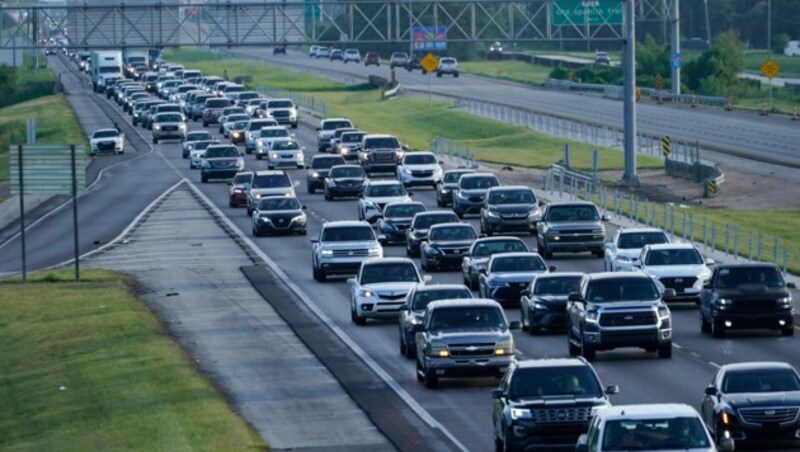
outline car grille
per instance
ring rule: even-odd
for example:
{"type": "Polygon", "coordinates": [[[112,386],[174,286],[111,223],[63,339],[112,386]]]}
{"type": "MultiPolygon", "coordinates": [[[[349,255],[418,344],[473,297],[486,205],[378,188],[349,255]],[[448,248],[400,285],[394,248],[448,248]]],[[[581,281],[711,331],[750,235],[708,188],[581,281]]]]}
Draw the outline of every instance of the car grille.
{"type": "Polygon", "coordinates": [[[592,407],[581,407],[577,408],[554,408],[532,409],[530,411],[532,420],[536,423],[563,423],[586,422],[591,418],[592,407]]]}
{"type": "Polygon", "coordinates": [[[782,424],[796,421],[800,407],[764,407],[762,408],[745,408],[739,409],[739,413],[744,422],[751,424],[782,424]]]}
{"type": "Polygon", "coordinates": [[[448,347],[451,357],[472,357],[493,356],[495,351],[495,344],[491,343],[479,343],[477,344],[470,344],[454,346],[448,347]]]}
{"type": "Polygon", "coordinates": [[[557,234],[560,238],[559,242],[563,243],[564,242],[585,242],[594,240],[594,236],[591,232],[581,231],[570,231],[565,233],[557,234]]]}
{"type": "Polygon", "coordinates": [[[661,283],[667,288],[680,289],[684,289],[693,287],[697,279],[696,277],[666,277],[664,278],[660,278],[661,283]]]}
{"type": "Polygon", "coordinates": [[[289,215],[270,215],[269,217],[273,225],[277,229],[288,229],[292,223],[292,218],[297,214],[291,214],[289,215]]]}
{"type": "Polygon", "coordinates": [[[508,219],[522,219],[527,217],[528,216],[528,212],[522,212],[520,213],[510,213],[500,214],[501,218],[508,219]]]}
{"type": "Polygon", "coordinates": [[[354,249],[352,250],[333,250],[333,257],[359,257],[368,256],[370,250],[366,249],[354,249]]]}
{"type": "Polygon", "coordinates": [[[373,161],[392,161],[395,159],[395,155],[393,151],[372,151],[369,155],[369,159],[373,161]]]}
{"type": "Polygon", "coordinates": [[[114,150],[115,148],[115,142],[101,142],[97,143],[98,150],[114,150]]]}
{"type": "Polygon", "coordinates": [[[362,182],[340,182],[336,184],[342,188],[357,188],[362,186],[362,182]]]}
{"type": "Polygon", "coordinates": [[[288,154],[281,154],[281,158],[288,159],[290,159],[294,157],[294,155],[290,153],[288,154]]]}
{"type": "Polygon", "coordinates": [[[443,254],[448,255],[463,255],[467,253],[468,247],[462,247],[460,248],[440,248],[443,254]]]}
{"type": "Polygon", "coordinates": [[[643,312],[624,312],[618,313],[614,312],[610,313],[601,313],[599,321],[600,326],[607,327],[635,326],[654,325],[657,323],[656,313],[653,311],[645,311],[643,312]]]}
{"type": "Polygon", "coordinates": [[[481,202],[484,200],[484,196],[482,195],[478,196],[469,196],[468,199],[472,202],[481,202]]]}
{"type": "Polygon", "coordinates": [[[380,298],[390,300],[398,300],[406,297],[407,293],[382,293],[378,292],[377,294],[380,298]]]}
{"type": "Polygon", "coordinates": [[[233,161],[212,161],[211,163],[211,167],[216,168],[229,168],[234,166],[235,162],[233,161]]]}
{"type": "Polygon", "coordinates": [[[433,171],[426,170],[424,171],[411,171],[411,175],[415,177],[430,177],[433,175],[433,171]]]}
{"type": "Polygon", "coordinates": [[[271,114],[274,118],[286,118],[290,116],[290,112],[285,110],[280,110],[282,111],[272,111],[271,114]]]}
{"type": "Polygon", "coordinates": [[[775,300],[736,300],[734,303],[734,310],[739,311],[751,312],[770,311],[776,309],[776,304],[775,300]]]}
{"type": "Polygon", "coordinates": [[[162,129],[164,131],[175,131],[177,130],[177,126],[163,126],[162,129]]]}

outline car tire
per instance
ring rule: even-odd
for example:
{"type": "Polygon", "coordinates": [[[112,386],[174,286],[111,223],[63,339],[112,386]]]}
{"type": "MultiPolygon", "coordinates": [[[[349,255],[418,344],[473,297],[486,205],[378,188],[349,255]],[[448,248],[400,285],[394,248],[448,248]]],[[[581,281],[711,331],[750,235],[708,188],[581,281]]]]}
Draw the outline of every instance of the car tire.
{"type": "Polygon", "coordinates": [[[298,127],[298,123],[296,122],[294,123],[292,123],[291,128],[293,129],[297,129],[298,127]]]}
{"type": "Polygon", "coordinates": [[[572,337],[571,328],[568,324],[567,329],[568,327],[568,352],[569,356],[576,356],[580,355],[580,347],[576,346],[572,340],[572,337]]]}
{"type": "Polygon", "coordinates": [[[701,332],[706,334],[711,333],[711,326],[710,322],[707,321],[701,311],[699,315],[700,317],[700,326],[701,332]]]}
{"type": "Polygon", "coordinates": [[[442,73],[441,72],[437,72],[436,74],[437,78],[441,78],[442,77],[442,73]]]}
{"type": "Polygon", "coordinates": [[[595,250],[593,254],[597,257],[600,258],[604,258],[604,255],[605,253],[603,249],[599,249],[601,250],[595,250]]]}
{"type": "Polygon", "coordinates": [[[405,351],[404,356],[408,359],[414,359],[416,356],[416,349],[412,347],[409,347],[407,343],[405,346],[405,351]]]}
{"type": "Polygon", "coordinates": [[[267,166],[268,170],[274,170],[275,167],[273,165],[269,165],[269,163],[267,166]]]}
{"type": "Polygon", "coordinates": [[[712,337],[715,338],[722,338],[725,336],[725,332],[721,325],[719,321],[712,319],[710,323],[711,333],[712,337]]]}
{"type": "Polygon", "coordinates": [[[313,278],[317,281],[321,282],[325,282],[327,280],[327,276],[324,271],[315,267],[313,269],[313,278]]]}
{"type": "Polygon", "coordinates": [[[454,75],[454,78],[459,78],[459,74],[457,71],[454,75]]]}
{"type": "Polygon", "coordinates": [[[209,125],[207,121],[204,120],[202,123],[203,127],[208,127],[208,125],[209,125]]]}
{"type": "Polygon", "coordinates": [[[596,351],[581,338],[580,355],[584,357],[588,361],[594,361],[596,357],[596,351]]]}
{"type": "Polygon", "coordinates": [[[158,138],[156,138],[155,135],[152,139],[152,143],[154,144],[158,144],[158,138]]]}
{"type": "Polygon", "coordinates": [[[454,210],[456,214],[459,219],[464,219],[464,212],[463,212],[459,210],[455,210],[454,208],[454,210]]]}
{"type": "Polygon", "coordinates": [[[204,183],[208,183],[209,180],[207,176],[203,175],[201,177],[201,182],[204,183]]]}
{"type": "Polygon", "coordinates": [[[310,194],[315,194],[316,190],[313,186],[307,185],[307,192],[310,194]]]}
{"type": "Polygon", "coordinates": [[[361,326],[365,325],[366,321],[366,319],[362,317],[357,315],[355,308],[351,306],[351,319],[353,323],[359,326],[361,326]]]}
{"type": "Polygon", "coordinates": [[[297,169],[304,169],[305,167],[305,165],[297,165],[297,169]]]}
{"type": "Polygon", "coordinates": [[[437,389],[439,385],[439,380],[437,375],[431,370],[426,369],[424,372],[425,377],[424,378],[425,387],[429,389],[437,389]]]}
{"type": "Polygon", "coordinates": [[[261,234],[257,229],[253,228],[252,231],[252,235],[255,237],[260,237],[261,235],[261,234]]]}
{"type": "Polygon", "coordinates": [[[670,342],[663,344],[659,345],[658,350],[658,357],[661,359],[668,359],[672,357],[672,352],[673,348],[672,346],[672,342],[670,342]]]}
{"type": "Polygon", "coordinates": [[[794,327],[788,327],[790,328],[785,328],[781,330],[781,334],[784,336],[793,336],[795,331],[794,327]]]}

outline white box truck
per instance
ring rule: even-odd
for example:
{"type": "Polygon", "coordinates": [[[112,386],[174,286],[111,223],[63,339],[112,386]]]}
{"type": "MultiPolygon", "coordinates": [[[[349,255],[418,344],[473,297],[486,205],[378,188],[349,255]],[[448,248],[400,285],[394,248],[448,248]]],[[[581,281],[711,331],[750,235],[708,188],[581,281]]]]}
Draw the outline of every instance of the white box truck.
{"type": "Polygon", "coordinates": [[[91,52],[91,78],[94,91],[99,92],[105,91],[109,79],[122,77],[122,53],[119,51],[95,51],[91,52]]]}

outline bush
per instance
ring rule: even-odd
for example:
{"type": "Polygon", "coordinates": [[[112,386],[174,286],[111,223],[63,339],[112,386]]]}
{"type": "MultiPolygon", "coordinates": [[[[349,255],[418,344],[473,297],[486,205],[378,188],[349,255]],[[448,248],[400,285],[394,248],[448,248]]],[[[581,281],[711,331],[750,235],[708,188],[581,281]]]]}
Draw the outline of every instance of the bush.
{"type": "Polygon", "coordinates": [[[773,53],[774,52],[778,54],[783,54],[784,50],[788,44],[790,40],[790,36],[786,33],[783,33],[772,36],[773,53]]]}
{"type": "Polygon", "coordinates": [[[553,69],[550,73],[549,77],[553,79],[562,80],[568,80],[570,77],[570,71],[564,67],[558,66],[553,69]]]}

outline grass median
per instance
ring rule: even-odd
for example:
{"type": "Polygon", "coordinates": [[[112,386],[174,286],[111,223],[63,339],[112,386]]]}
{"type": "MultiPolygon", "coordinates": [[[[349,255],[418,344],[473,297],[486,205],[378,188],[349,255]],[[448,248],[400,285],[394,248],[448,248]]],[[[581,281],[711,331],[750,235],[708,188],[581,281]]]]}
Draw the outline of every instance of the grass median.
{"type": "Polygon", "coordinates": [[[73,273],[66,271],[34,275],[26,286],[17,281],[0,281],[0,392],[0,450],[228,450],[265,449],[266,445],[244,421],[234,413],[214,387],[198,373],[181,347],[170,338],[154,314],[135,296],[132,279],[107,271],[83,271],[83,283],[70,282],[73,273]]]}

